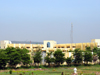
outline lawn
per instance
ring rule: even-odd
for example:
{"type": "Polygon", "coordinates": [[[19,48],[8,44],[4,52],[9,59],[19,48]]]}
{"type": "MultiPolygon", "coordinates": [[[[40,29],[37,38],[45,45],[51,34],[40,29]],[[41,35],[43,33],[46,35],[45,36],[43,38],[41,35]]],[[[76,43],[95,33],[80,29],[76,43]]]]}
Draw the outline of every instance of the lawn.
{"type": "MultiPolygon", "coordinates": [[[[75,66],[71,66],[73,67],[60,67],[52,68],[48,68],[42,67],[44,68],[37,68],[39,69],[35,68],[25,69],[20,69],[14,70],[13,68],[12,73],[13,74],[9,74],[9,70],[2,70],[0,71],[0,75],[61,75],[62,71],[64,74],[65,75],[71,75],[73,72],[73,68],[74,70],[75,66]]],[[[83,75],[81,74],[86,75],[100,75],[100,65],[96,65],[94,66],[79,66],[75,68],[77,68],[78,72],[77,70],[78,74],[79,75],[83,75]]]]}

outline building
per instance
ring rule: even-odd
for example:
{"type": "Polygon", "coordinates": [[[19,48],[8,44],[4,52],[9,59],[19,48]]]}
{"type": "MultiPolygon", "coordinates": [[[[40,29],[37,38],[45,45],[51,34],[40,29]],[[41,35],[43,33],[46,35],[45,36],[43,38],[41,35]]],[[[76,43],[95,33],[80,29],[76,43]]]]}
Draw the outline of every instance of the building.
{"type": "Polygon", "coordinates": [[[95,46],[96,47],[100,48],[100,39],[92,39],[91,42],[85,43],[73,43],[61,44],[57,44],[57,42],[52,40],[46,40],[42,42],[44,43],[40,42],[27,42],[17,41],[13,41],[5,40],[0,42],[0,48],[3,49],[7,48],[8,47],[21,48],[25,48],[29,50],[29,54],[31,54],[33,51],[34,53],[39,46],[42,50],[42,59],[43,59],[42,63],[44,64],[44,58],[46,55],[46,53],[51,52],[53,52],[57,50],[57,49],[61,49],[65,54],[65,56],[66,58],[71,56],[72,54],[72,53],[67,51],[72,50],[74,50],[76,48],[80,48],[81,50],[85,50],[87,46],[88,47],[91,47],[92,50],[95,46]]]}

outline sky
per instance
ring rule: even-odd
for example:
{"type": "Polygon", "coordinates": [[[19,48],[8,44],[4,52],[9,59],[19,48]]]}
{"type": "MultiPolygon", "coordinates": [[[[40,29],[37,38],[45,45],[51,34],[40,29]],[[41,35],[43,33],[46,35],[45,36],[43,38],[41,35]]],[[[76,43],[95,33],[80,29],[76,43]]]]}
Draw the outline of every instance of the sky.
{"type": "Polygon", "coordinates": [[[100,39],[100,0],[0,0],[0,40],[4,40],[19,41],[30,41],[41,42],[45,40],[54,40],[58,42],[59,43],[70,43],[71,41],[71,23],[73,26],[73,43],[90,42],[92,38],[93,39],[100,39]]]}

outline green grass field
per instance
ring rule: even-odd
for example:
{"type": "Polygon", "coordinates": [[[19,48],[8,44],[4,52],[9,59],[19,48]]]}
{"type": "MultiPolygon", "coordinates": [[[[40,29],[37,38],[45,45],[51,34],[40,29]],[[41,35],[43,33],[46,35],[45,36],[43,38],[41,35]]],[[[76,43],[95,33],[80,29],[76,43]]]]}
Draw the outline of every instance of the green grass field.
{"type": "MultiPolygon", "coordinates": [[[[44,68],[44,67],[40,69],[33,68],[27,69],[20,69],[14,70],[13,68],[12,73],[13,74],[9,74],[9,70],[2,70],[0,71],[0,75],[61,75],[62,71],[64,74],[65,75],[71,75],[73,73],[73,69],[76,68],[73,66],[71,67],[64,67],[50,68],[44,68]]],[[[93,66],[80,66],[76,67],[78,69],[77,73],[78,71],[78,75],[83,75],[81,74],[86,75],[100,75],[100,65],[97,65],[93,66]]]]}

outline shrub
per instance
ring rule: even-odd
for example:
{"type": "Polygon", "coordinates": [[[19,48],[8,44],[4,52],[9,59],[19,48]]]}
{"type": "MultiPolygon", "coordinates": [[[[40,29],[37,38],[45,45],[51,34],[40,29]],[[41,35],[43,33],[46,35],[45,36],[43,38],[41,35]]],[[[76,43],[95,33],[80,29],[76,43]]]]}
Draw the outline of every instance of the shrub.
{"type": "Polygon", "coordinates": [[[12,74],[12,70],[10,70],[9,73],[12,74]]]}

